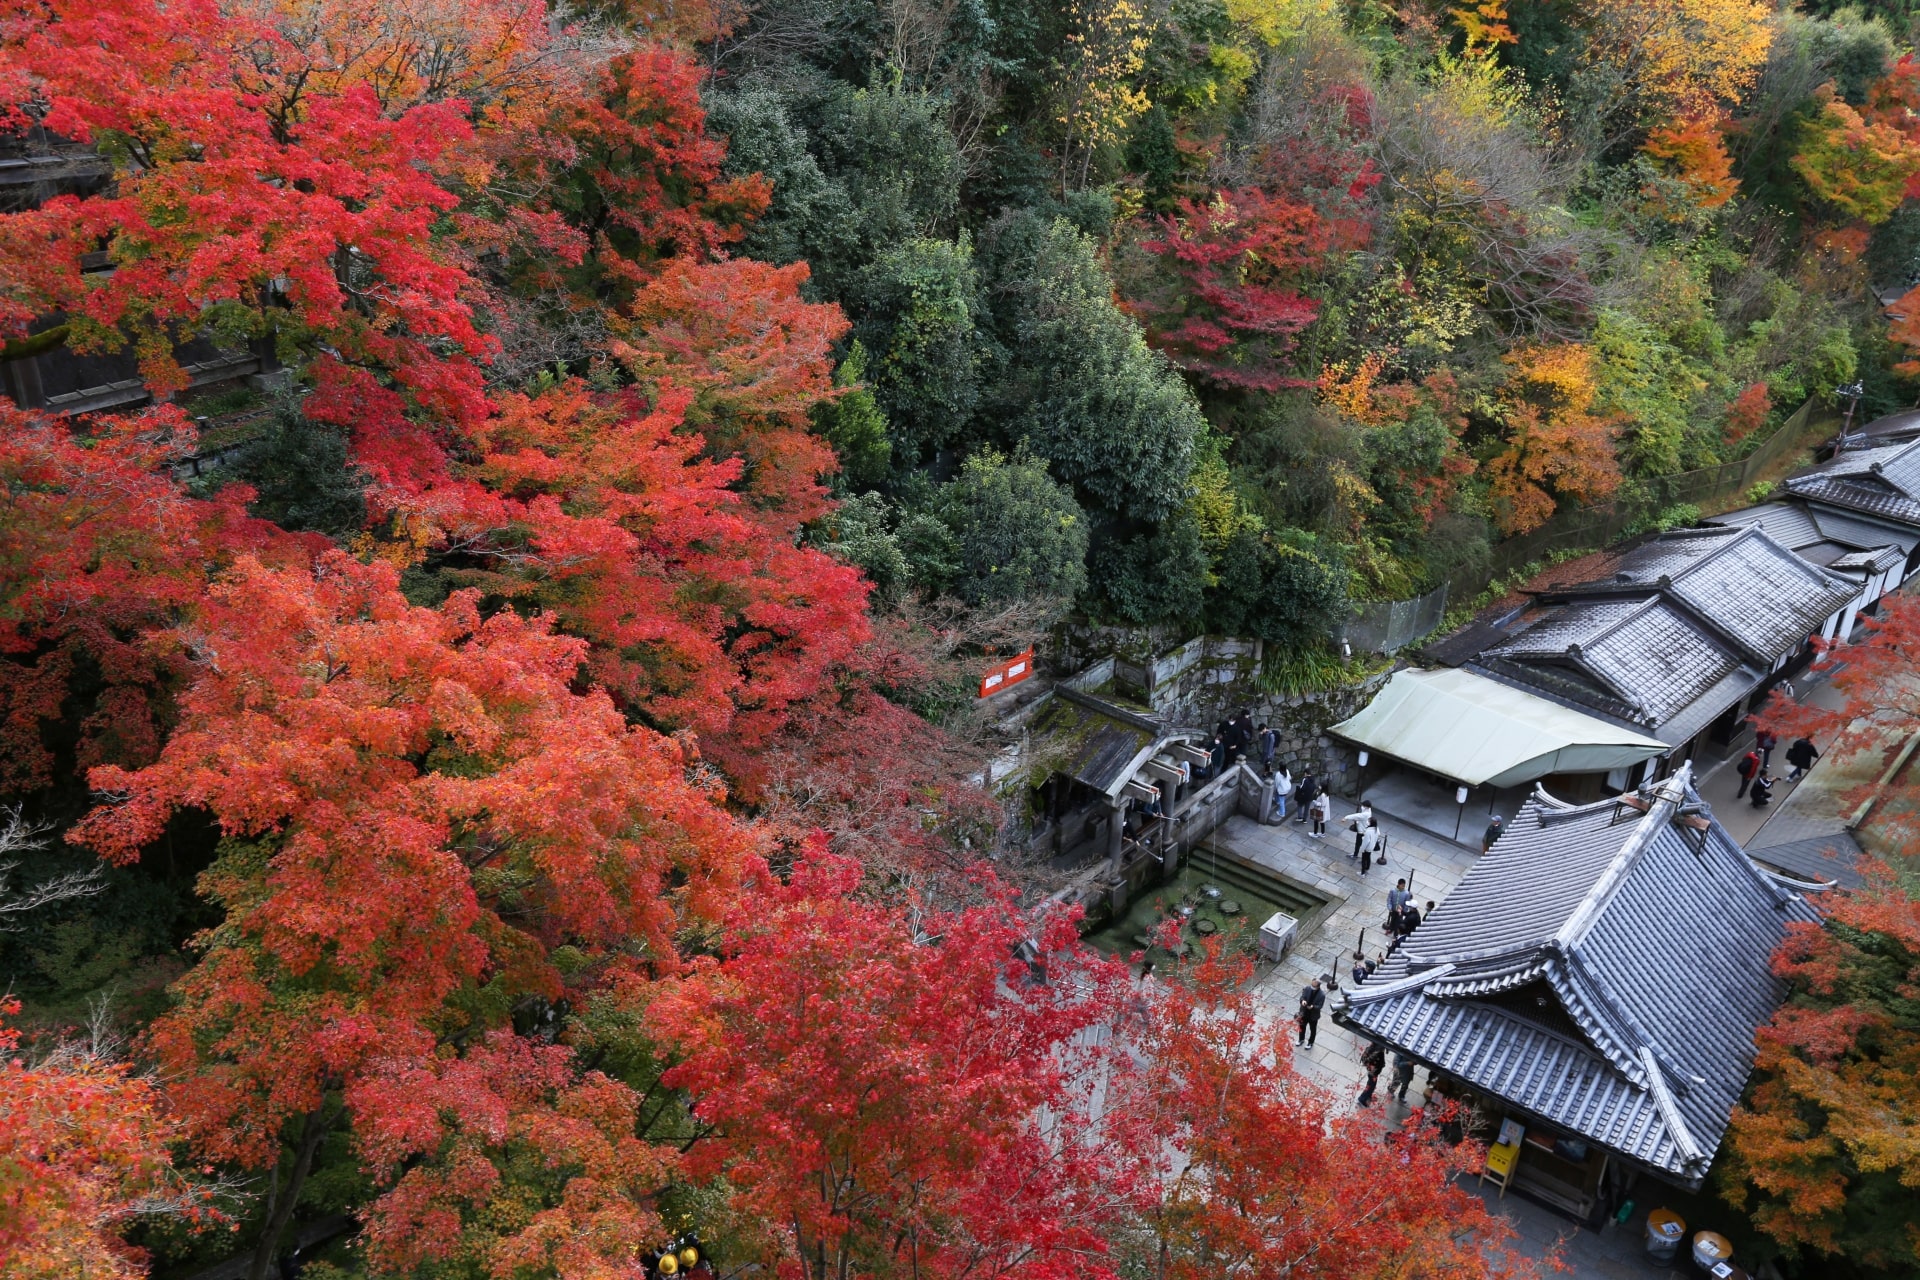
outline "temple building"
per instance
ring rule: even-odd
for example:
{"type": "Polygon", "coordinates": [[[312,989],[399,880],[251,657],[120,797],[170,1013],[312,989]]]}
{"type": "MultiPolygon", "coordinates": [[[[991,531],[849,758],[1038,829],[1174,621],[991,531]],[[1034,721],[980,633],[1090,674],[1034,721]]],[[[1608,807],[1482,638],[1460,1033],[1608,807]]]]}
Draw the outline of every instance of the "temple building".
{"type": "Polygon", "coordinates": [[[1832,636],[1860,600],[1861,582],[1801,557],[1756,526],[1679,530],[1656,536],[1615,556],[1602,574],[1536,591],[1521,605],[1485,617],[1422,651],[1433,670],[1399,672],[1373,705],[1331,731],[1411,771],[1415,779],[1382,778],[1384,787],[1483,788],[1491,805],[1517,803],[1524,793],[1512,789],[1541,780],[1555,793],[1580,801],[1626,791],[1699,754],[1706,741],[1727,744],[1778,681],[1813,659],[1817,637],[1832,636]],[[1471,718],[1447,709],[1448,702],[1481,708],[1471,718]]]}
{"type": "Polygon", "coordinates": [[[1768,961],[1793,922],[1814,921],[1820,888],[1763,869],[1721,828],[1693,788],[1689,765],[1627,795],[1574,806],[1537,789],[1500,839],[1377,974],[1333,1004],[1336,1022],[1426,1066],[1440,1090],[1471,1105],[1490,1142],[1501,1132],[1518,1148],[1513,1185],[1592,1222],[1616,1207],[1638,1175],[1696,1188],[1707,1174],[1755,1059],[1755,1030],[1771,1017],[1785,992],[1768,961]]]}

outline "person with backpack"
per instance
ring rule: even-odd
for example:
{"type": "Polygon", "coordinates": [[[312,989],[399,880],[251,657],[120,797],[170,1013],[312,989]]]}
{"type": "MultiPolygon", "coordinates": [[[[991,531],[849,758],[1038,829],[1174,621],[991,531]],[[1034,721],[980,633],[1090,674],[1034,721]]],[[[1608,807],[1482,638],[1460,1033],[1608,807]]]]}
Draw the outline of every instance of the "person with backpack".
{"type": "Polygon", "coordinates": [[[1745,796],[1754,779],[1760,774],[1762,766],[1761,756],[1757,750],[1750,750],[1742,757],[1737,766],[1737,771],[1741,779],[1740,786],[1736,793],[1736,800],[1745,796]]]}
{"type": "Polygon", "coordinates": [[[1796,781],[1810,771],[1815,761],[1821,756],[1808,737],[1799,737],[1788,747],[1785,758],[1792,767],[1787,780],[1791,782],[1796,781]]]}

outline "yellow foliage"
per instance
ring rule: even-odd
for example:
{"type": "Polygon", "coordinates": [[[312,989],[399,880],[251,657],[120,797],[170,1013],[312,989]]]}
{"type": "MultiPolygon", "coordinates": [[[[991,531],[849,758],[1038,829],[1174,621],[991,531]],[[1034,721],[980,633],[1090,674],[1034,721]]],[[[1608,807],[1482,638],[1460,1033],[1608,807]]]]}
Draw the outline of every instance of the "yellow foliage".
{"type": "Polygon", "coordinates": [[[1230,468],[1217,452],[1209,450],[1200,455],[1191,475],[1192,492],[1187,506],[1200,528],[1203,545],[1216,554],[1238,533],[1244,530],[1257,530],[1263,527],[1261,519],[1245,510],[1233,485],[1230,468]]]}
{"type": "Polygon", "coordinates": [[[1066,36],[1058,86],[1059,104],[1056,120],[1067,128],[1069,151],[1083,156],[1083,170],[1094,152],[1122,143],[1133,122],[1153,105],[1135,80],[1143,69],[1151,41],[1141,4],[1136,0],[1073,0],[1066,10],[1071,32],[1066,36]]]}
{"type": "Polygon", "coordinates": [[[1227,13],[1233,22],[1269,45],[1279,45],[1298,36],[1313,26],[1338,19],[1338,0],[1226,0],[1227,13]]]}
{"type": "Polygon", "coordinates": [[[1773,7],[1755,0],[1592,0],[1588,11],[1589,59],[1615,73],[1654,117],[1668,119],[1707,115],[1721,105],[1733,103],[1754,84],[1768,54],[1774,35],[1773,7]]]}

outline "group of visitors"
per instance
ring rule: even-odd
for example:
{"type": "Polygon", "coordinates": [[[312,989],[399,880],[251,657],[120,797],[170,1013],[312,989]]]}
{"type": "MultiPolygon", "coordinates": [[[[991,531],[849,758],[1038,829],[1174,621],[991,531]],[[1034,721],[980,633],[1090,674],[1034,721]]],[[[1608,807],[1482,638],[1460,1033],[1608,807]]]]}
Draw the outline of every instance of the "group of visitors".
{"type": "Polygon", "coordinates": [[[1388,950],[1389,955],[1417,928],[1425,916],[1430,916],[1437,904],[1432,900],[1426,901],[1424,913],[1415,903],[1404,877],[1396,882],[1396,887],[1388,895],[1388,913],[1384,928],[1391,941],[1388,950]]]}
{"type": "Polygon", "coordinates": [[[1290,804],[1295,810],[1294,823],[1304,825],[1311,823],[1311,835],[1316,838],[1323,836],[1330,816],[1332,803],[1331,793],[1324,789],[1314,773],[1306,773],[1296,784],[1289,770],[1282,766],[1273,773],[1274,790],[1272,804],[1272,818],[1277,821],[1286,818],[1290,804]]]}
{"type": "MultiPolygon", "coordinates": [[[[1312,1048],[1316,1044],[1318,1024],[1326,999],[1322,978],[1314,978],[1302,991],[1297,1018],[1299,1047],[1312,1048]]],[[[1369,1041],[1361,1056],[1361,1064],[1366,1073],[1366,1084],[1358,1100],[1359,1107],[1370,1107],[1374,1100],[1379,1076],[1388,1065],[1385,1048],[1378,1041],[1369,1041]]],[[[1397,1052],[1393,1057],[1394,1068],[1387,1093],[1405,1105],[1416,1065],[1411,1056],[1397,1052]]],[[[1355,951],[1353,976],[1356,987],[1372,975],[1383,960],[1366,959],[1361,951],[1355,951]]]]}
{"type": "MultiPolygon", "coordinates": [[[[1738,762],[1735,769],[1741,780],[1735,799],[1747,797],[1752,807],[1758,809],[1768,807],[1778,781],[1770,770],[1772,752],[1779,742],[1775,734],[1763,729],[1756,733],[1755,745],[1738,762]]],[[[1791,767],[1787,781],[1797,781],[1809,771],[1820,754],[1809,739],[1803,736],[1791,743],[1784,754],[1791,767]]]]}

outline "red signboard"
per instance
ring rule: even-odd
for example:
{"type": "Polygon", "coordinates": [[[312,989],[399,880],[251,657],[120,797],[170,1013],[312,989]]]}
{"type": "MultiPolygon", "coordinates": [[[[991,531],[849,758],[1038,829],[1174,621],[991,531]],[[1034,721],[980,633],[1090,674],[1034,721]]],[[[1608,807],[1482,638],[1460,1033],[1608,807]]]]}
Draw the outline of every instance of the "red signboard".
{"type": "Polygon", "coordinates": [[[1024,652],[990,667],[984,674],[980,684],[979,696],[984,698],[1000,693],[1009,687],[1027,679],[1033,672],[1033,650],[1030,648],[1024,652]]]}

